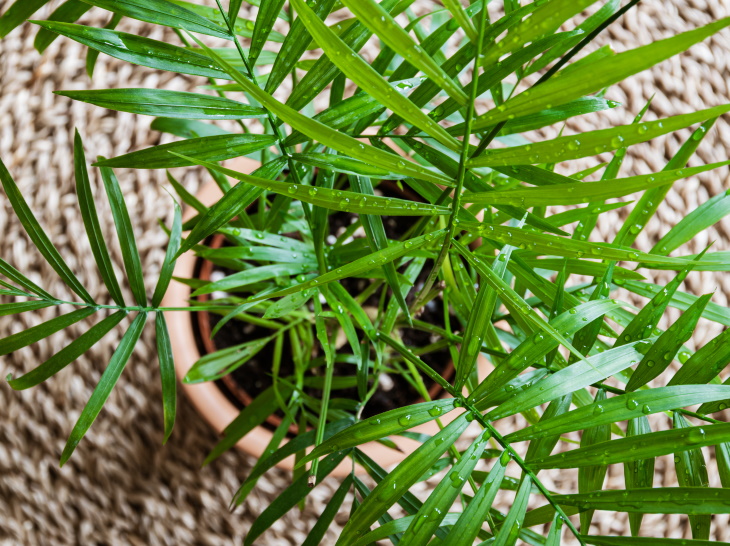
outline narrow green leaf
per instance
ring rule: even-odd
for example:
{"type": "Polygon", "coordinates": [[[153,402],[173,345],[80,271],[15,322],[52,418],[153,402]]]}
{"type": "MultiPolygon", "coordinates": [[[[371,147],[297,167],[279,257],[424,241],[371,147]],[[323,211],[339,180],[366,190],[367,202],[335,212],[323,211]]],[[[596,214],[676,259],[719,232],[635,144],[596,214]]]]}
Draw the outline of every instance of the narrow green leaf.
{"type": "Polygon", "coordinates": [[[362,214],[402,216],[414,216],[445,215],[450,214],[450,210],[446,207],[411,201],[403,199],[379,196],[372,196],[366,197],[359,193],[350,191],[334,190],[263,179],[221,167],[219,165],[179,154],[175,154],[182,158],[262,189],[291,197],[310,204],[333,210],[340,210],[362,214]]]}
{"type": "Polygon", "coordinates": [[[164,260],[160,270],[159,276],[152,299],[152,307],[156,308],[159,307],[171,281],[175,266],[176,256],[180,247],[182,227],[182,214],[181,209],[178,203],[174,200],[174,214],[173,223],[170,232],[169,240],[164,260]]]}
{"type": "Polygon", "coordinates": [[[665,538],[635,537],[601,536],[582,536],[586,543],[597,546],[730,546],[730,543],[711,540],[673,539],[665,538]]]}
{"type": "Polygon", "coordinates": [[[4,38],[14,29],[23,23],[32,16],[35,12],[46,4],[49,0],[15,0],[0,17],[0,38],[4,38]]]}
{"type": "Polygon", "coordinates": [[[448,148],[455,151],[460,150],[460,144],[440,126],[432,120],[418,108],[406,97],[394,91],[390,84],[379,75],[369,64],[353,51],[331,30],[322,22],[302,0],[292,0],[292,4],[307,26],[313,37],[331,60],[347,77],[372,96],[378,99],[381,104],[387,107],[410,123],[419,128],[448,148]]]}
{"type": "Polygon", "coordinates": [[[503,55],[521,48],[525,44],[547,34],[552,34],[565,22],[595,2],[595,0],[555,0],[542,4],[541,2],[530,16],[511,27],[505,37],[487,51],[480,63],[484,66],[488,66],[494,63],[503,55]]]}
{"type": "Polygon", "coordinates": [[[164,433],[163,444],[167,442],[172,432],[175,420],[177,403],[176,380],[172,351],[169,333],[163,312],[157,312],[155,317],[156,337],[156,341],[160,371],[164,422],[164,433]]]}
{"type": "Polygon", "coordinates": [[[23,390],[37,385],[60,371],[87,351],[101,339],[127,315],[125,311],[117,311],[89,329],[63,349],[46,361],[31,371],[20,377],[9,381],[9,385],[16,390],[23,390]]]}
{"type": "Polygon", "coordinates": [[[448,398],[435,401],[425,402],[391,410],[352,425],[335,435],[327,441],[318,446],[297,464],[301,465],[317,458],[333,452],[360,445],[375,440],[388,437],[410,429],[438,418],[455,409],[455,399],[448,398]]]}
{"type": "Polygon", "coordinates": [[[689,431],[685,429],[674,429],[633,436],[593,445],[588,448],[582,448],[544,458],[539,460],[532,461],[531,465],[535,468],[573,468],[595,464],[613,464],[646,459],[680,452],[725,442],[730,441],[730,425],[724,423],[699,427],[692,427],[689,431]]]}
{"type": "Polygon", "coordinates": [[[676,291],[682,282],[693,268],[694,264],[690,263],[685,269],[681,271],[659,292],[645,305],[638,312],[624,329],[614,344],[614,346],[619,346],[626,343],[648,337],[652,335],[668,304],[670,299],[676,291]]]}
{"type": "Polygon", "coordinates": [[[505,474],[505,469],[510,460],[509,456],[505,452],[495,463],[472,500],[467,506],[443,542],[443,546],[459,546],[463,544],[471,544],[477,536],[484,522],[487,518],[493,502],[499,492],[500,486],[505,474]]]}
{"type": "Polygon", "coordinates": [[[561,542],[561,536],[563,524],[563,519],[561,515],[556,511],[555,515],[553,519],[552,524],[545,543],[545,546],[560,546],[561,542]]]}
{"type": "Polygon", "coordinates": [[[134,89],[117,89],[56,91],[55,94],[109,109],[144,115],[158,116],[181,119],[207,119],[211,120],[252,118],[266,115],[262,108],[247,105],[227,98],[187,92],[152,89],[132,88],[134,89]]]}
{"type": "Polygon", "coordinates": [[[418,165],[372,146],[366,145],[355,139],[332,129],[326,125],[310,118],[281,103],[255,85],[232,66],[214,53],[207,49],[213,60],[224,69],[229,72],[231,77],[238,83],[264,107],[297,130],[323,145],[336,150],[351,157],[365,161],[384,169],[416,178],[438,183],[452,183],[451,179],[437,172],[418,165]]]}
{"type": "MultiPolygon", "coordinates": [[[[371,251],[376,252],[386,249],[389,245],[382,219],[380,216],[364,214],[360,214],[359,218],[366,235],[371,251]]],[[[411,320],[409,309],[401,289],[396,268],[392,261],[383,265],[383,270],[386,280],[392,291],[393,297],[397,302],[408,322],[412,321],[411,320]]],[[[354,176],[349,177],[352,188],[358,193],[368,196],[368,199],[375,195],[370,179],[366,177],[354,176]]]]}
{"type": "Polygon", "coordinates": [[[691,212],[683,216],[679,223],[666,233],[653,248],[651,252],[665,255],[694,238],[696,234],[715,224],[730,213],[730,189],[707,201],[691,212]]]}
{"type": "MultiPolygon", "coordinates": [[[[82,16],[90,9],[89,5],[79,0],[66,0],[55,9],[48,18],[46,22],[49,23],[54,22],[71,23],[77,20],[82,16]]],[[[45,49],[57,38],[57,34],[42,27],[36,35],[34,42],[34,46],[39,53],[43,53],[45,49]]]]}
{"type": "MultiPolygon", "coordinates": [[[[86,57],[86,67],[87,75],[92,79],[96,64],[99,55],[99,51],[88,47],[86,57]]],[[[122,18],[121,14],[113,13],[110,19],[104,27],[105,29],[114,30],[118,25],[122,18]]]]}
{"type": "MultiPolygon", "coordinates": [[[[643,194],[617,233],[615,241],[625,245],[631,245],[652,216],[663,201],[671,185],[649,189],[643,194]]],[[[685,167],[690,158],[694,153],[718,118],[712,118],[697,128],[665,166],[665,170],[685,167]]]]}
{"type": "Polygon", "coordinates": [[[82,0],[87,3],[137,20],[162,25],[171,28],[181,29],[226,39],[230,38],[227,30],[205,18],[177,4],[163,0],[146,0],[142,2],[131,0],[82,0]]]}
{"type": "MultiPolygon", "coordinates": [[[[66,284],[70,288],[87,303],[94,304],[93,299],[69,268],[40,225],[30,209],[2,160],[0,160],[0,180],[13,209],[31,240],[38,250],[66,284]]],[[[17,275],[13,279],[14,270],[6,266],[2,272],[17,283],[17,275]]]]}
{"type": "MultiPolygon", "coordinates": [[[[701,403],[730,398],[730,386],[718,385],[678,385],[674,386],[661,387],[613,397],[604,401],[587,405],[509,434],[504,438],[511,443],[545,437],[549,435],[562,434],[592,426],[639,418],[643,415],[647,415],[690,406],[701,403]]],[[[571,366],[564,371],[570,370],[571,366]]]]}
{"type": "Polygon", "coordinates": [[[102,278],[114,302],[121,307],[125,306],[124,299],[114,271],[97,213],[89,180],[82,140],[77,130],[74,139],[74,165],[77,195],[79,200],[79,206],[90,246],[102,278]]]}
{"type": "MultiPolygon", "coordinates": [[[[705,460],[701,448],[683,450],[675,454],[674,460],[676,473],[679,485],[685,487],[709,487],[709,480],[705,460]]],[[[711,523],[711,515],[689,515],[693,539],[709,539],[711,523]]],[[[688,434],[692,434],[695,428],[680,414],[676,412],[673,415],[673,425],[675,430],[689,430],[688,434]]],[[[703,429],[699,428],[697,433],[703,429]]]]}
{"type": "Polygon", "coordinates": [[[525,207],[575,204],[586,203],[623,196],[655,187],[661,186],[682,178],[686,178],[704,172],[728,165],[729,161],[691,168],[670,170],[648,175],[641,175],[597,182],[587,182],[553,185],[544,187],[507,190],[499,190],[491,192],[475,193],[465,193],[462,198],[464,202],[493,205],[498,204],[507,204],[525,207]]]}
{"type": "Polygon", "coordinates": [[[209,57],[183,48],[162,42],[118,31],[106,29],[100,29],[76,24],[47,21],[31,21],[41,27],[57,34],[65,36],[82,44],[111,56],[128,62],[152,68],[185,74],[196,75],[215,78],[230,79],[228,75],[214,66],[209,57]]]}
{"type": "Polygon", "coordinates": [[[528,476],[523,474],[523,479],[514,501],[499,531],[496,535],[494,546],[514,546],[518,538],[524,517],[528,506],[529,498],[532,486],[532,479],[528,476]]]}
{"type": "Polygon", "coordinates": [[[346,545],[354,543],[359,536],[364,532],[402,496],[420,477],[427,470],[431,467],[462,433],[470,423],[465,412],[418,448],[383,479],[371,493],[363,501],[346,524],[337,542],[338,545],[346,545]]]}
{"type": "MultiPolygon", "coordinates": [[[[254,428],[260,425],[272,414],[279,409],[279,401],[275,395],[273,387],[269,387],[260,394],[224,429],[222,438],[206,458],[202,465],[207,465],[233,446],[254,428]]],[[[279,387],[279,393],[284,400],[289,397],[292,391],[292,387],[284,381],[279,387]]],[[[304,444],[300,449],[312,444],[304,444]]]]}
{"type": "MultiPolygon", "coordinates": [[[[298,17],[292,23],[281,47],[266,83],[265,89],[266,93],[273,93],[292,71],[311,41],[311,27],[306,21],[298,17]]],[[[317,2],[308,0],[308,5],[312,6],[314,17],[321,21],[327,17],[335,4],[335,0],[325,0],[317,2]]]]}
{"type": "Polygon", "coordinates": [[[322,541],[326,533],[340,509],[346,496],[353,484],[353,475],[349,474],[342,482],[331,498],[329,498],[325,507],[322,513],[317,519],[315,524],[305,540],[301,546],[318,546],[322,541]]]}
{"type": "Polygon", "coordinates": [[[291,154],[292,159],[296,162],[311,166],[332,170],[338,172],[372,178],[396,180],[406,178],[406,176],[380,169],[368,163],[341,155],[307,152],[309,153],[295,153],[291,154]]]}
{"type": "MultiPolygon", "coordinates": [[[[415,42],[403,27],[394,20],[387,11],[372,0],[342,0],[343,4],[353,13],[360,22],[366,26],[384,42],[407,62],[425,74],[444,90],[444,92],[465,107],[469,98],[459,84],[446,74],[438,63],[420,46],[415,42]]],[[[315,39],[322,46],[323,38],[315,35],[315,39]]]]}
{"type": "MultiPolygon", "coordinates": [[[[507,244],[523,245],[525,249],[542,255],[562,256],[577,258],[586,257],[620,261],[635,261],[650,265],[656,263],[665,263],[666,257],[643,253],[627,247],[576,240],[538,233],[532,230],[511,227],[491,224],[470,222],[459,222],[459,227],[475,234],[507,244]]],[[[686,265],[687,260],[680,261],[676,265],[686,265]]],[[[680,258],[669,258],[677,261],[680,258]]]]}
{"type": "Polygon", "coordinates": [[[177,167],[195,165],[196,158],[205,158],[209,161],[217,161],[245,155],[264,149],[274,144],[277,139],[272,135],[241,134],[243,135],[224,135],[196,138],[155,146],[113,158],[99,161],[93,165],[103,167],[152,169],[177,167]]]}
{"type": "Polygon", "coordinates": [[[625,391],[633,391],[645,385],[664,371],[674,359],[681,346],[691,338],[704,309],[713,294],[706,294],[700,298],[673,324],[656,340],[632,374],[625,391]]]}
{"type": "MultiPolygon", "coordinates": [[[[584,358],[565,337],[537,314],[533,308],[500,277],[493,272],[492,268],[487,267],[466,248],[456,240],[452,240],[453,247],[480,273],[482,278],[500,293],[501,300],[514,316],[518,316],[536,328],[541,330],[564,346],[579,358],[584,358]]],[[[584,363],[589,364],[585,359],[584,363]]]]}
{"type": "MultiPolygon", "coordinates": [[[[259,478],[278,463],[290,456],[299,452],[312,445],[315,439],[315,430],[308,430],[287,441],[266,458],[259,458],[258,460],[236,493],[232,502],[233,505],[240,505],[254,488],[256,483],[259,478]]],[[[354,422],[349,417],[328,424],[325,430],[325,438],[328,438],[354,422]]],[[[276,430],[281,430],[280,435],[283,437],[288,430],[289,422],[285,428],[276,430]]],[[[282,422],[286,422],[288,418],[285,416],[282,422]]]]}
{"type": "Polygon", "coordinates": [[[627,77],[647,69],[685,50],[724,28],[730,24],[730,18],[724,18],[697,29],[693,30],[628,51],[612,56],[603,58],[562,75],[559,71],[556,76],[536,87],[515,96],[482,117],[490,123],[495,124],[509,119],[509,116],[522,116],[540,111],[550,104],[561,104],[607,87],[623,80],[627,77]]]}
{"type": "MultiPolygon", "coordinates": [[[[281,10],[286,0],[274,0],[265,2],[260,8],[257,15],[251,39],[251,44],[248,56],[249,63],[255,64],[256,60],[260,54],[265,44],[281,10]]],[[[238,12],[234,8],[236,1],[230,2],[229,18],[234,22],[238,12]]],[[[237,2],[240,6],[240,0],[237,2]]]]}
{"type": "Polygon", "coordinates": [[[43,339],[95,313],[97,309],[93,307],[84,307],[47,321],[38,325],[8,336],[0,340],[0,356],[5,355],[43,339]]]}
{"type": "Polygon", "coordinates": [[[231,133],[213,124],[200,121],[187,119],[183,120],[171,118],[158,117],[151,123],[150,128],[157,131],[169,133],[182,138],[189,139],[203,137],[222,135],[230,135],[231,133]]]}
{"type": "Polygon", "coordinates": [[[618,512],[633,512],[675,514],[723,514],[730,513],[730,491],[723,489],[718,489],[699,487],[668,487],[627,491],[623,490],[608,490],[586,494],[564,495],[557,495],[552,498],[559,504],[578,507],[584,509],[608,510],[618,512]]]}
{"type": "Polygon", "coordinates": [[[717,464],[719,477],[723,488],[730,488],[730,443],[725,442],[715,445],[715,450],[714,448],[717,464]]]}
{"type": "MultiPolygon", "coordinates": [[[[364,546],[375,543],[375,541],[389,539],[395,543],[401,544],[392,538],[397,538],[398,534],[405,532],[416,518],[416,515],[409,515],[383,523],[373,530],[367,533],[355,542],[352,546],[364,546]]],[[[462,513],[448,513],[443,515],[440,530],[457,522],[462,513]]]]}
{"type": "Polygon", "coordinates": [[[104,166],[100,170],[111,209],[122,253],[124,265],[133,295],[138,305],[145,308],[147,304],[147,298],[144,285],[144,281],[140,257],[137,247],[131,220],[117,179],[112,170],[104,166]]]}
{"type": "Polygon", "coordinates": [[[247,342],[224,349],[202,356],[190,369],[183,380],[184,384],[195,384],[208,381],[214,381],[230,373],[245,363],[253,357],[260,351],[271,341],[272,337],[268,337],[247,342]]]}
{"type": "MultiPolygon", "coordinates": [[[[653,482],[655,458],[648,458],[631,461],[624,463],[624,473],[626,489],[649,488],[653,487],[653,482]]],[[[642,416],[628,421],[626,436],[628,437],[652,433],[647,416],[642,416]]],[[[643,515],[642,513],[630,513],[629,518],[630,526],[632,535],[638,536],[643,515]]]]}
{"type": "Polygon", "coordinates": [[[78,444],[91,426],[98,415],[127,363],[142,332],[148,313],[139,313],[126,332],[103,373],[100,380],[75,425],[67,442],[60,459],[60,465],[63,466],[68,460],[78,444]]]}
{"type": "Polygon", "coordinates": [[[526,410],[602,380],[625,369],[638,361],[642,355],[637,349],[648,349],[649,342],[638,341],[594,355],[585,360],[579,361],[551,375],[527,389],[519,393],[487,414],[487,419],[496,420],[526,410]]]}
{"type": "Polygon", "coordinates": [[[12,266],[0,258],[0,272],[15,283],[21,286],[30,292],[36,294],[42,298],[55,301],[55,298],[31,281],[16,269],[12,266]]]}
{"type": "MultiPolygon", "coordinates": [[[[555,446],[560,439],[560,433],[547,434],[538,438],[533,438],[528,447],[524,460],[528,463],[534,459],[549,456],[555,446]]],[[[555,417],[566,414],[569,411],[572,399],[572,393],[550,402],[537,424],[545,423],[551,420],[555,417]]]]}
{"type": "MultiPolygon", "coordinates": [[[[244,546],[251,546],[261,534],[308,495],[312,490],[308,483],[308,475],[303,474],[270,503],[264,511],[259,515],[251,526],[243,542],[244,546]]],[[[316,478],[317,484],[325,478],[340,464],[347,454],[347,452],[331,454],[319,466],[316,478]]]]}
{"type": "MultiPolygon", "coordinates": [[[[176,257],[187,251],[241,213],[262,194],[263,189],[259,187],[241,183],[234,186],[201,216],[193,229],[183,242],[176,257]]],[[[273,179],[278,177],[287,164],[285,158],[276,158],[255,170],[251,175],[263,179],[273,179]]]]}
{"type": "Polygon", "coordinates": [[[39,300],[29,300],[31,301],[16,302],[4,304],[0,304],[0,316],[14,315],[28,311],[38,310],[44,308],[54,305],[55,302],[39,300]]]}
{"type": "MultiPolygon", "coordinates": [[[[586,493],[602,489],[607,470],[607,465],[603,464],[583,466],[578,469],[578,489],[579,493],[586,493]]],[[[607,424],[600,424],[595,426],[583,427],[580,446],[584,448],[610,440],[611,434],[610,426],[607,424]]],[[[593,514],[593,510],[588,510],[580,513],[580,520],[581,530],[584,534],[589,532],[593,514]]],[[[597,406],[606,401],[606,395],[604,389],[599,389],[595,398],[595,403],[597,406]]]]}

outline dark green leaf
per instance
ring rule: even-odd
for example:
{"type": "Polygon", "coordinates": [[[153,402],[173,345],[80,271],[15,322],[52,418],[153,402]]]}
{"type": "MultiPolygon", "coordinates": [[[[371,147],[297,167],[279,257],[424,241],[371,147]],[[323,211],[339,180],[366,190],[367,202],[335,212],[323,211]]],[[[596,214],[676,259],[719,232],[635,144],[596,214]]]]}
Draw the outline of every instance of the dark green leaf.
{"type": "Polygon", "coordinates": [[[102,375],[100,380],[75,425],[67,442],[60,459],[61,466],[67,462],[71,455],[98,415],[127,363],[142,332],[148,313],[139,313],[125,334],[102,375]]]}
{"type": "MultiPolygon", "coordinates": [[[[67,285],[87,303],[95,302],[67,265],[40,225],[30,209],[2,160],[0,160],[0,180],[13,209],[31,240],[36,247],[50,265],[67,285]]],[[[2,272],[17,283],[17,278],[12,278],[7,267],[2,272]]]]}
{"type": "Polygon", "coordinates": [[[162,25],[171,28],[181,29],[226,39],[230,38],[227,31],[204,17],[177,4],[163,0],[146,0],[142,2],[131,0],[82,0],[87,3],[131,18],[150,23],[162,25]]]}
{"type": "Polygon", "coordinates": [[[174,202],[174,216],[167,248],[164,260],[160,270],[159,278],[152,298],[152,306],[155,308],[159,307],[166,292],[174,272],[176,256],[180,247],[182,227],[182,216],[181,209],[177,202],[174,202]]]}
{"type": "Polygon", "coordinates": [[[145,308],[147,304],[147,298],[144,285],[144,281],[140,257],[137,247],[131,220],[118,181],[111,168],[103,167],[100,170],[111,209],[122,253],[124,265],[133,295],[138,305],[145,308]]]}
{"type": "Polygon", "coordinates": [[[93,307],[84,307],[72,312],[60,316],[38,325],[8,336],[0,340],[0,356],[5,355],[36,342],[49,336],[54,333],[66,328],[95,313],[97,309],[93,307]]]}
{"type": "Polygon", "coordinates": [[[212,96],[195,93],[154,89],[133,88],[131,89],[81,90],[75,91],[57,91],[56,94],[104,108],[138,114],[183,119],[207,119],[211,120],[252,118],[265,115],[265,111],[259,107],[255,107],[222,97],[212,96]]]}
{"type": "Polygon", "coordinates": [[[243,135],[224,135],[195,138],[155,146],[113,158],[99,161],[94,166],[120,168],[135,168],[146,169],[169,168],[194,165],[197,158],[204,158],[209,161],[217,161],[245,155],[264,149],[275,143],[276,139],[271,135],[241,134],[243,135]]]}
{"type": "Polygon", "coordinates": [[[449,447],[461,434],[469,424],[466,413],[459,416],[442,430],[418,448],[383,479],[372,492],[364,500],[346,524],[338,540],[337,545],[346,545],[354,543],[358,536],[365,531],[400,498],[449,447]]]}
{"type": "Polygon", "coordinates": [[[79,200],[79,206],[86,231],[94,257],[105,285],[115,303],[120,306],[125,306],[124,299],[114,271],[97,213],[90,184],[81,137],[76,130],[74,141],[74,165],[77,195],[79,200]]]}
{"type": "Polygon", "coordinates": [[[209,57],[180,47],[143,37],[108,29],[101,29],[68,23],[45,21],[32,21],[45,29],[67,37],[113,57],[135,64],[157,69],[194,75],[217,78],[230,79],[227,74],[214,66],[209,57]]]}
{"type": "Polygon", "coordinates": [[[175,420],[177,401],[176,384],[177,386],[170,338],[165,318],[163,313],[158,311],[155,318],[156,336],[156,341],[160,371],[164,421],[164,433],[163,444],[167,442],[172,432],[175,420]]]}
{"type": "Polygon", "coordinates": [[[30,388],[39,384],[60,371],[87,351],[101,339],[127,315],[125,311],[117,311],[88,330],[67,346],[35,369],[20,377],[9,381],[9,385],[14,389],[19,390],[30,388]]]}

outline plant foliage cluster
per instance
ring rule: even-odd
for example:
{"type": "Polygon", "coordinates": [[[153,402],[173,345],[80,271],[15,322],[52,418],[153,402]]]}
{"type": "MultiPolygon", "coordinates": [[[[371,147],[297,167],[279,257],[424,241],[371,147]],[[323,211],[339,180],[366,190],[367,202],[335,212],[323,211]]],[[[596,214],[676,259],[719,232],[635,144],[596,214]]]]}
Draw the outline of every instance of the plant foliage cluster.
{"type": "MultiPolygon", "coordinates": [[[[689,159],[730,104],[652,121],[642,120],[649,104],[627,125],[542,140],[536,130],[621,106],[605,97],[610,86],[685,50],[730,25],[730,18],[619,54],[608,47],[583,49],[639,0],[504,0],[502,16],[489,18],[485,0],[433,2],[427,14],[415,17],[411,0],[252,0],[254,19],[243,19],[240,0],[225,6],[178,0],[65,0],[40,26],[35,43],[40,52],[60,35],[88,46],[87,69],[91,73],[99,53],[151,68],[207,78],[205,88],[193,93],[150,88],[58,91],[71,99],[155,118],[151,127],[181,137],[173,142],[97,161],[115,224],[132,301],[125,300],[101,230],[80,135],[76,134],[74,164],[79,205],[93,253],[110,299],[102,304],[90,295],[50,241],[3,164],[0,173],[6,197],[38,251],[79,298],[71,303],[47,292],[2,259],[1,316],[70,303],[76,310],[0,340],[3,356],[88,318],[97,320],[82,336],[28,373],[9,381],[14,390],[32,387],[59,372],[121,323],[126,331],[69,438],[60,463],[66,462],[97,416],[130,357],[149,317],[155,317],[166,440],[174,428],[176,387],[170,339],[161,303],[179,255],[190,250],[229,272],[217,280],[179,279],[194,288],[193,310],[219,314],[217,328],[248,324],[267,329],[270,334],[202,357],[185,379],[191,383],[215,380],[242,366],[266,346],[273,347],[270,373],[273,382],[228,427],[208,463],[277,411],[282,419],[267,450],[241,486],[233,503],[242,504],[260,476],[289,455],[298,459],[291,485],[256,519],[244,543],[252,544],[346,458],[368,471],[370,483],[354,472],[345,477],[304,544],[318,544],[351,491],[355,497],[338,545],[365,545],[383,539],[399,544],[557,545],[574,535],[582,545],[707,544],[713,514],[730,514],[730,425],[712,416],[730,405],[730,384],[721,377],[730,359],[730,328],[694,352],[686,346],[701,319],[730,326],[729,310],[679,288],[691,270],[727,271],[727,252],[669,256],[730,211],[728,195],[716,195],[674,225],[653,248],[640,250],[633,244],[675,183],[729,162],[688,168],[689,159]],[[130,216],[113,169],[168,169],[201,165],[225,193],[212,207],[201,204],[168,172],[169,183],[197,214],[184,224],[177,204],[160,279],[149,298],[130,216]],[[692,126],[696,127],[660,173],[621,177],[621,162],[631,146],[692,126]],[[402,377],[424,401],[364,418],[383,375],[402,377]],[[637,538],[644,513],[688,514],[693,540],[637,538]],[[390,447],[399,435],[418,440],[420,446],[387,471],[359,448],[372,440],[390,447]],[[628,512],[633,536],[611,537],[589,534],[594,510],[628,512]],[[115,30],[124,17],[173,28],[178,43],[159,41],[115,30]],[[610,243],[588,242],[603,213],[624,206],[629,217],[610,243]],[[544,469],[578,469],[578,491],[551,492],[540,479],[544,469]],[[679,488],[653,488],[655,458],[673,454],[679,488]],[[220,162],[239,156],[255,157],[262,165],[250,174],[225,169],[220,162]],[[103,29],[73,22],[93,7],[110,12],[103,29]],[[625,489],[603,489],[608,465],[624,465],[625,489]],[[446,377],[427,362],[439,350],[450,355],[456,371],[446,377]],[[442,478],[425,500],[412,494],[413,485],[434,474],[442,478]],[[667,285],[648,283],[638,269],[675,271],[667,285]],[[722,488],[710,488],[705,458],[713,451],[722,488]],[[611,160],[577,173],[570,161],[600,155],[611,160]],[[425,331],[430,342],[418,348],[406,345],[405,330],[425,331]],[[665,331],[657,327],[669,306],[681,310],[681,317],[665,331]],[[373,36],[380,40],[376,58],[367,61],[358,53],[373,36]],[[611,296],[619,292],[648,298],[641,310],[611,296]],[[429,436],[412,429],[433,420],[441,431],[429,436]],[[524,429],[504,429],[518,413],[527,420],[524,429]],[[439,309],[440,321],[420,320],[426,308],[439,309]],[[394,237],[385,227],[394,217],[404,229],[394,237]],[[504,494],[511,501],[506,514],[493,506],[504,494]],[[403,188],[398,197],[383,191],[385,181],[403,188]],[[440,385],[445,396],[431,400],[428,385],[440,385]],[[283,101],[273,96],[283,83],[292,89],[283,101]],[[217,233],[227,245],[215,249],[207,243],[217,233]],[[486,376],[477,374],[480,357],[488,362],[486,376]],[[344,230],[333,230],[334,219],[346,218],[344,230]],[[235,119],[238,131],[219,122],[235,119]],[[291,354],[291,371],[281,356],[291,354]],[[575,17],[575,30],[562,30],[575,17]]],[[[16,0],[0,18],[0,35],[5,35],[45,4],[45,0],[16,0]]]]}

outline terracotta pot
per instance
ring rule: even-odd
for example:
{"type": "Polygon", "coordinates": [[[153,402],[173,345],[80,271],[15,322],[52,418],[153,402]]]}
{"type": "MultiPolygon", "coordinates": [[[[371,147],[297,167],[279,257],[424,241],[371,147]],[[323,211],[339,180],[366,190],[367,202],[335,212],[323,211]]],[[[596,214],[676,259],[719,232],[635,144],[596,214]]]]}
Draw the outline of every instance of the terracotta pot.
{"type": "MultiPolygon", "coordinates": [[[[182,383],[182,389],[205,420],[220,434],[225,428],[240,412],[213,381],[192,385],[182,383]]],[[[169,328],[177,377],[182,380],[201,355],[198,349],[193,328],[193,314],[186,311],[168,311],[165,315],[169,328]]],[[[412,452],[421,443],[405,438],[396,436],[391,438],[403,452],[396,451],[373,442],[360,446],[364,452],[385,468],[402,460],[406,453],[412,452]]],[[[237,443],[236,447],[255,457],[260,457],[271,440],[273,432],[259,425],[237,443]]],[[[191,293],[191,288],[184,284],[172,281],[161,305],[168,307],[186,307],[191,293]]],[[[177,261],[174,272],[175,277],[192,278],[198,260],[192,251],[182,255],[177,261]]],[[[221,192],[217,185],[211,182],[202,187],[197,197],[204,205],[212,205],[220,198],[221,192]]],[[[259,166],[258,162],[245,158],[239,158],[229,167],[242,172],[250,172],[259,166]]],[[[434,421],[412,429],[427,434],[435,434],[439,429],[434,421]]],[[[341,477],[352,471],[352,463],[346,460],[332,474],[341,477]]],[[[293,455],[279,463],[279,467],[291,470],[294,463],[293,455]]],[[[440,419],[445,425],[457,416],[459,412],[453,411],[440,419]]],[[[481,376],[486,375],[487,361],[480,356],[479,367],[481,376]]],[[[183,220],[189,220],[196,212],[191,209],[185,212],[183,220]]]]}

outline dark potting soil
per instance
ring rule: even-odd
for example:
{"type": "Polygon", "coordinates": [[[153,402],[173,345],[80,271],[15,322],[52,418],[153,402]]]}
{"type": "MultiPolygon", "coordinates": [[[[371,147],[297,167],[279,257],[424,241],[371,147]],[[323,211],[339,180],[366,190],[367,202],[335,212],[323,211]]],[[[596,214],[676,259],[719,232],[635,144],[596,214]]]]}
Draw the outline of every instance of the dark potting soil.
{"type": "MultiPolygon", "coordinates": [[[[414,387],[400,374],[382,376],[378,389],[370,399],[363,412],[364,418],[417,402],[421,397],[414,387]]],[[[229,375],[253,398],[272,385],[271,369],[274,353],[274,342],[268,344],[257,354],[229,375]]],[[[271,335],[270,329],[233,320],[225,324],[214,337],[216,348],[223,349],[271,335]]],[[[445,348],[421,355],[422,360],[443,376],[453,372],[449,350],[445,348]]],[[[419,217],[382,217],[388,239],[396,240],[403,236],[419,217]]],[[[429,333],[411,328],[402,328],[400,334],[404,344],[413,350],[427,346],[438,340],[429,333]]],[[[420,321],[443,326],[443,301],[438,297],[430,302],[419,316],[420,321]]],[[[330,232],[337,236],[357,218],[355,214],[339,211],[329,215],[330,232]]],[[[379,185],[379,193],[385,196],[424,201],[410,191],[402,192],[393,182],[379,185]]],[[[284,342],[279,375],[285,377],[295,373],[290,343],[284,342]]],[[[353,295],[362,293],[372,281],[367,279],[349,278],[339,282],[353,295]]],[[[244,406],[223,381],[218,379],[217,384],[231,402],[241,410],[244,406]]],[[[336,363],[334,371],[335,376],[355,375],[355,366],[347,363],[336,363]]],[[[332,397],[359,400],[356,388],[333,390],[332,397]]],[[[415,292],[423,283],[430,268],[428,263],[416,283],[415,292]]],[[[198,346],[204,353],[197,321],[193,321],[195,327],[198,346]]],[[[211,330],[221,318],[217,315],[208,314],[211,330]]],[[[366,304],[377,304],[381,290],[377,290],[366,304]]],[[[316,389],[307,389],[307,393],[314,397],[319,397],[321,393],[316,389]]],[[[349,347],[346,343],[338,352],[349,353],[349,347]]],[[[228,274],[232,272],[216,266],[216,270],[228,274]]],[[[433,384],[424,376],[425,385],[429,388],[433,384]]]]}

